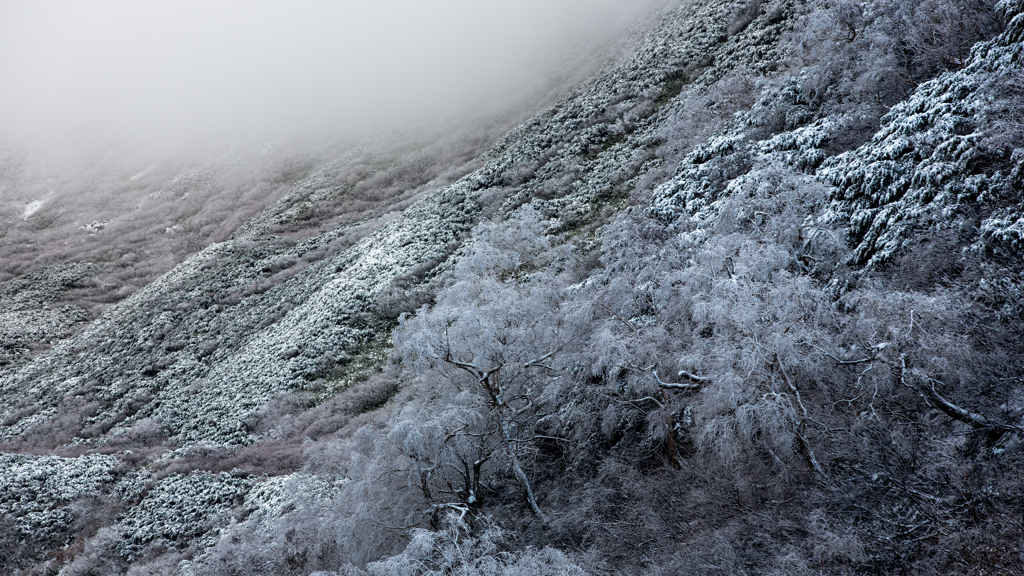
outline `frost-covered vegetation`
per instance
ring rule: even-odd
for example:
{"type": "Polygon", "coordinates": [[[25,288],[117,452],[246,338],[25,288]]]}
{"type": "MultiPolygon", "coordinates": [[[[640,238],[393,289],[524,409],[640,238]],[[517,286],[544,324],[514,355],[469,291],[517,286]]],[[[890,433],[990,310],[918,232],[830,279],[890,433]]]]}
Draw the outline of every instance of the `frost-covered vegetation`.
{"type": "Polygon", "coordinates": [[[5,330],[36,355],[18,357],[0,373],[1,509],[19,521],[0,533],[8,568],[21,574],[355,575],[444,574],[1022,574],[1024,563],[1024,336],[1021,77],[1024,5],[1020,0],[691,1],[666,6],[635,32],[633,51],[471,160],[467,152],[412,153],[384,171],[362,174],[348,158],[299,178],[260,214],[230,227],[167,273],[93,318],[69,295],[103,263],[56,264],[7,280],[0,295],[14,304],[5,330]]]}

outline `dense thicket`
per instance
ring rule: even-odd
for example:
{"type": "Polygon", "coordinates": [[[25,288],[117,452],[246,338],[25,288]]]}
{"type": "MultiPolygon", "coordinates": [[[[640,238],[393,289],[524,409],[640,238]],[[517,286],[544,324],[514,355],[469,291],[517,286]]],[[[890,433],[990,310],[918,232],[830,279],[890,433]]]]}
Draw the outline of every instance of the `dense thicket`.
{"type": "MultiPolygon", "coordinates": [[[[477,229],[473,251],[459,264],[455,284],[439,293],[436,305],[404,320],[396,335],[397,376],[407,382],[404,406],[383,427],[364,430],[342,449],[343,473],[353,478],[325,510],[292,512],[252,547],[226,547],[217,573],[243,573],[254,555],[283,573],[295,553],[318,559],[294,571],[399,551],[386,526],[441,527],[452,513],[463,523],[415,539],[408,551],[368,570],[431,572],[454,560],[442,550],[466,538],[468,559],[457,562],[460,570],[478,570],[477,540],[493,522],[515,530],[521,545],[552,545],[593,554],[578,560],[623,568],[651,563],[665,570],[736,573],[754,568],[782,573],[894,572],[910,561],[918,573],[966,571],[980,563],[1003,569],[1020,536],[1018,407],[998,361],[976,344],[983,313],[949,288],[906,291],[876,278],[844,292],[833,281],[846,254],[840,231],[818,222],[825,202],[823,187],[811,178],[777,167],[760,175],[769,185],[736,193],[713,221],[681,223],[684,233],[669,233],[662,225],[631,213],[606,226],[598,266],[582,283],[577,258],[543,234],[547,225],[528,210],[506,223],[477,229]]],[[[321,448],[310,462],[311,471],[339,464],[321,448]]],[[[487,562],[520,562],[518,554],[481,551],[487,562]]]]}

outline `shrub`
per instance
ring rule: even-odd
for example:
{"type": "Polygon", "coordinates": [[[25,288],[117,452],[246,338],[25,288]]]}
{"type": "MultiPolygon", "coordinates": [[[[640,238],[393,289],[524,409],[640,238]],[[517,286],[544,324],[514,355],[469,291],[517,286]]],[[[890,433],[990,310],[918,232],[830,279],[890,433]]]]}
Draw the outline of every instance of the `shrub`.
{"type": "Polygon", "coordinates": [[[555,576],[584,576],[585,572],[564,554],[551,548],[508,551],[502,551],[504,535],[501,529],[491,524],[482,529],[472,530],[461,515],[453,511],[445,515],[442,531],[415,530],[410,543],[403,553],[368,565],[365,573],[369,576],[555,576]]]}

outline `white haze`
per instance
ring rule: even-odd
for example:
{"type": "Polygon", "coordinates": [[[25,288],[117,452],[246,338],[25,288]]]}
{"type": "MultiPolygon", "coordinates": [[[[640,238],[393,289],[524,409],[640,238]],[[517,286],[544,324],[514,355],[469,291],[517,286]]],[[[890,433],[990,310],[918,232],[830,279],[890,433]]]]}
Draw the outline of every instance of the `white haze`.
{"type": "Polygon", "coordinates": [[[267,2],[240,1],[0,1],[0,140],[54,149],[86,143],[138,146],[198,142],[228,142],[276,137],[331,136],[431,124],[484,117],[524,103],[556,85],[581,50],[593,54],[632,23],[651,3],[647,0],[399,0],[267,2]]]}

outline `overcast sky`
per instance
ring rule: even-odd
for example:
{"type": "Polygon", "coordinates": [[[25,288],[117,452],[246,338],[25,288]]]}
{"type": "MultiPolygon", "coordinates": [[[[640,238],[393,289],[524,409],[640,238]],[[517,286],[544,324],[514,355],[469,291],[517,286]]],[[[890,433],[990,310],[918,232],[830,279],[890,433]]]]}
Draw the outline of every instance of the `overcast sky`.
{"type": "Polygon", "coordinates": [[[135,142],[187,138],[261,138],[276,132],[345,131],[362,125],[385,126],[411,117],[470,116],[498,109],[533,93],[553,76],[581,41],[618,30],[634,20],[648,0],[359,0],[266,2],[244,1],[91,1],[0,0],[0,138],[29,137],[63,141],[101,136],[135,142]]]}

